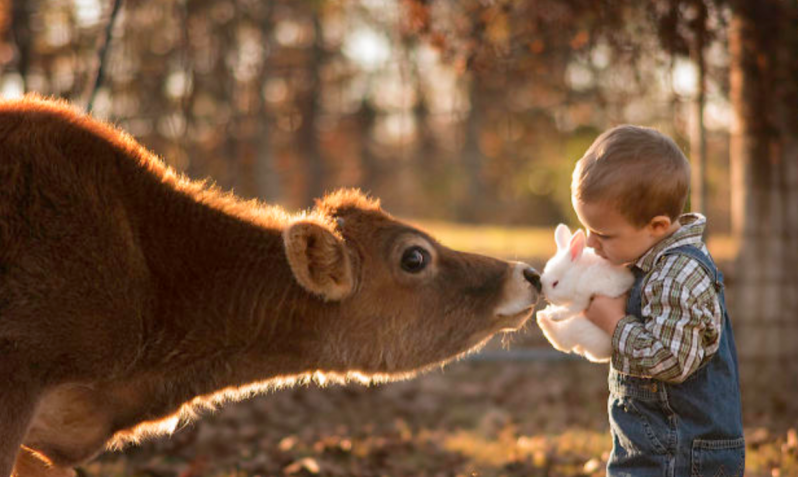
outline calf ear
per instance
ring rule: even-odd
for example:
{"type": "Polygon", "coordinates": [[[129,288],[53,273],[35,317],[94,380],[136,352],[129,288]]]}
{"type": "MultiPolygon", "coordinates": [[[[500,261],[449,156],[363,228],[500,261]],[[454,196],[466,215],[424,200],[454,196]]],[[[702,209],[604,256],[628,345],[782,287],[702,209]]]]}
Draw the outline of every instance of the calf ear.
{"type": "Polygon", "coordinates": [[[320,296],[326,300],[336,301],[342,299],[351,293],[354,285],[351,262],[343,241],[322,224],[306,221],[301,221],[290,224],[283,233],[283,237],[287,258],[294,276],[298,283],[309,291],[320,296]]]}

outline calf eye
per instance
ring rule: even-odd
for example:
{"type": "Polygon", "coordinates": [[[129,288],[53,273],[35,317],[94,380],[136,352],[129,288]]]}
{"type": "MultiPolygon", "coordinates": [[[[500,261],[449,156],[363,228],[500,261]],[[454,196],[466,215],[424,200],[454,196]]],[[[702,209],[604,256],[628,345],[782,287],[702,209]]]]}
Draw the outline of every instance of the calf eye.
{"type": "Polygon", "coordinates": [[[556,281],[552,284],[552,288],[556,288],[559,283],[558,279],[557,281],[556,281]]]}
{"type": "Polygon", "coordinates": [[[418,246],[413,246],[404,251],[401,260],[401,266],[404,271],[411,273],[417,273],[422,271],[428,264],[430,260],[430,255],[428,251],[423,248],[418,246]]]}

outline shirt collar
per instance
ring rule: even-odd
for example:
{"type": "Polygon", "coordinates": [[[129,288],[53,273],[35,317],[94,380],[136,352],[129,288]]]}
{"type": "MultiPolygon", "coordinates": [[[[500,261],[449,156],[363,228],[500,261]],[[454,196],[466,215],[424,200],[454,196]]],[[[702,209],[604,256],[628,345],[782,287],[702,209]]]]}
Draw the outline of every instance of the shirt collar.
{"type": "Polygon", "coordinates": [[[698,245],[702,244],[702,238],[706,224],[706,218],[702,214],[696,213],[688,213],[679,217],[679,221],[681,226],[676,232],[657,243],[638,259],[634,265],[647,273],[651,270],[663,253],[673,248],[685,245],[698,245]]]}

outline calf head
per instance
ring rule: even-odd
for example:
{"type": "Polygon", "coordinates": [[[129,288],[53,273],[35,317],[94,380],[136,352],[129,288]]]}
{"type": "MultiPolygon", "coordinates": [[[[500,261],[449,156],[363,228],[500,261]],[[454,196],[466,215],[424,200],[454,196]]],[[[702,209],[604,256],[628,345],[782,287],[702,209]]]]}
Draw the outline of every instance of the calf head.
{"type": "Polygon", "coordinates": [[[324,339],[313,353],[326,366],[334,363],[328,371],[359,370],[368,376],[402,374],[439,363],[479,346],[496,332],[517,330],[530,317],[539,292],[539,276],[529,265],[455,251],[443,246],[423,231],[401,222],[382,211],[378,203],[353,190],[344,190],[333,194],[318,202],[313,212],[290,223],[283,233],[286,255],[296,281],[315,298],[320,312],[304,315],[305,325],[324,339]]]}

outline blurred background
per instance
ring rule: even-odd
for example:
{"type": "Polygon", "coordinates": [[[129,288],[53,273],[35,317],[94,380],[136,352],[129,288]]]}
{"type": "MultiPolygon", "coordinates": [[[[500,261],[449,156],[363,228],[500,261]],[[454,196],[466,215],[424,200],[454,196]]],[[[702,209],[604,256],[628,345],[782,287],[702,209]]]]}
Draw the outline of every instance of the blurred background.
{"type": "MultiPolygon", "coordinates": [[[[0,0],[0,96],[10,98],[33,92],[65,98],[128,131],[173,166],[194,178],[211,177],[219,186],[296,211],[313,206],[313,200],[338,187],[358,187],[381,199],[386,211],[426,228],[448,246],[542,265],[554,251],[553,228],[559,221],[578,226],[569,201],[570,174],[575,163],[600,131],[623,122],[653,126],[676,139],[693,163],[693,188],[689,208],[709,216],[708,245],[727,277],[729,303],[740,355],[750,476],[798,475],[798,35],[798,2],[787,0],[0,0]]],[[[347,386],[285,390],[241,404],[180,430],[175,437],[104,457],[81,471],[86,475],[602,475],[610,445],[606,420],[606,368],[552,351],[532,323],[521,333],[495,340],[482,353],[411,381],[370,388],[347,386]]]]}

